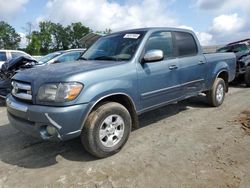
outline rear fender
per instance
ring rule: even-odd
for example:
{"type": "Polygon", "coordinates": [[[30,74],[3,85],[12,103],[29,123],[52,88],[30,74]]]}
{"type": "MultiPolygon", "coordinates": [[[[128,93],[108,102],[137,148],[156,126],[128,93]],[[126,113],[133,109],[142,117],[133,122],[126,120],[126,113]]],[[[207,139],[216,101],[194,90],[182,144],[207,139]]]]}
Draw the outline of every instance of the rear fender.
{"type": "MultiPolygon", "coordinates": [[[[212,72],[212,77],[211,75],[210,79],[208,79],[207,85],[209,87],[207,87],[209,91],[213,86],[213,84],[216,79],[222,72],[227,72],[229,76],[229,67],[227,63],[223,61],[220,62],[218,62],[215,66],[212,72]]],[[[225,81],[228,83],[229,81],[230,80],[225,81]]]]}

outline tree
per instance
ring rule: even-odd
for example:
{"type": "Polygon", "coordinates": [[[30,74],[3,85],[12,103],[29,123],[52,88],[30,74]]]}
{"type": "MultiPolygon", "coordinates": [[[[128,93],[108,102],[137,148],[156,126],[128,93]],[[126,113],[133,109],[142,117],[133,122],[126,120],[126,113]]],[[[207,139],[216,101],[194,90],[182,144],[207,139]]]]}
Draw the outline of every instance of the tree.
{"type": "Polygon", "coordinates": [[[53,50],[64,50],[69,49],[70,43],[71,43],[69,33],[68,27],[63,27],[61,24],[57,23],[58,24],[52,23],[52,28],[51,33],[53,40],[53,50]]]}
{"type": "Polygon", "coordinates": [[[25,31],[26,35],[27,41],[28,45],[30,43],[32,31],[34,30],[34,26],[31,22],[27,22],[25,26],[21,28],[25,31]]]}
{"type": "Polygon", "coordinates": [[[68,27],[69,32],[70,40],[71,43],[70,48],[80,48],[82,46],[79,42],[80,39],[85,35],[91,32],[91,29],[85,26],[80,22],[76,22],[78,23],[73,23],[69,26],[68,27]]]}
{"type": "Polygon", "coordinates": [[[40,55],[41,53],[41,42],[40,33],[37,31],[33,31],[31,35],[30,42],[27,46],[26,49],[27,52],[33,55],[40,55]]]}
{"type": "Polygon", "coordinates": [[[0,50],[1,48],[8,49],[17,49],[19,46],[19,42],[20,44],[21,39],[20,35],[16,32],[14,28],[7,23],[3,21],[0,21],[0,50]]]}
{"type": "Polygon", "coordinates": [[[42,21],[44,22],[40,22],[39,25],[40,30],[38,38],[39,38],[41,45],[41,52],[42,54],[46,54],[46,53],[50,52],[52,45],[52,38],[51,34],[53,26],[52,25],[53,23],[49,21],[42,21]]]}

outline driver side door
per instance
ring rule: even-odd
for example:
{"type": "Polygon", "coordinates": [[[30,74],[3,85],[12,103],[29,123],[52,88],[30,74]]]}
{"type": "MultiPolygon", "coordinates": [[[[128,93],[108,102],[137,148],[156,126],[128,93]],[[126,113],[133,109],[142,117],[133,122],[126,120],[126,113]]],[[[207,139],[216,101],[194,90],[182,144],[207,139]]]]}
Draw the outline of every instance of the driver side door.
{"type": "Polygon", "coordinates": [[[180,83],[178,75],[178,59],[174,55],[174,47],[173,42],[172,33],[168,31],[161,31],[152,33],[147,42],[144,50],[144,54],[151,50],[162,50],[164,55],[164,59],[160,61],[154,62],[146,62],[138,64],[138,85],[140,96],[140,100],[142,111],[163,105],[172,102],[181,97],[180,83]]]}

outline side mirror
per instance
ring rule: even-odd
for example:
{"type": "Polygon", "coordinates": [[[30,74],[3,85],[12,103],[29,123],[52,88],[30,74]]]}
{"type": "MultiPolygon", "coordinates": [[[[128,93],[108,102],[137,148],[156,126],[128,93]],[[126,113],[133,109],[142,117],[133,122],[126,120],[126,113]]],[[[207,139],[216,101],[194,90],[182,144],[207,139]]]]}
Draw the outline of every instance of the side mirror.
{"type": "Polygon", "coordinates": [[[163,51],[161,50],[151,50],[147,52],[146,53],[143,58],[144,62],[153,62],[163,60],[164,56],[163,51]]]}
{"type": "Polygon", "coordinates": [[[62,63],[58,60],[56,60],[51,63],[52,64],[62,63]]]}

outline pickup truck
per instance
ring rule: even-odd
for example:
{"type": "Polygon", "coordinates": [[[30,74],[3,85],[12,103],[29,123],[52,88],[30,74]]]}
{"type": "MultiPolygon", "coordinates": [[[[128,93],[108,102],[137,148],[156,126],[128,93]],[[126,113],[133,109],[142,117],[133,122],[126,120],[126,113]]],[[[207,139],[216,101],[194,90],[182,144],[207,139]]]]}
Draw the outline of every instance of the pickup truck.
{"type": "Polygon", "coordinates": [[[235,53],[236,57],[236,76],[234,81],[237,82],[241,83],[245,83],[247,87],[250,87],[250,39],[246,39],[244,40],[233,42],[217,50],[217,52],[231,52],[235,53]]]}
{"type": "Polygon", "coordinates": [[[138,115],[143,113],[202,93],[206,94],[210,105],[216,107],[221,105],[228,90],[228,83],[234,79],[236,70],[236,58],[234,53],[225,53],[203,54],[198,40],[193,32],[185,29],[165,28],[143,28],[113,33],[97,40],[83,55],[80,61],[64,64],[57,64],[25,70],[15,75],[12,80],[13,90],[6,100],[9,121],[16,128],[26,133],[45,140],[67,140],[80,137],[84,148],[93,155],[99,158],[107,157],[118,152],[128,140],[132,127],[138,127],[138,115]]]}

